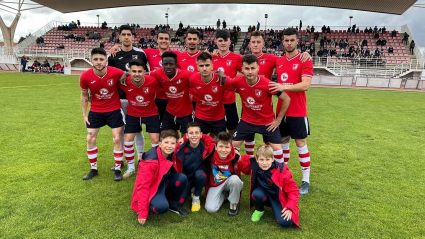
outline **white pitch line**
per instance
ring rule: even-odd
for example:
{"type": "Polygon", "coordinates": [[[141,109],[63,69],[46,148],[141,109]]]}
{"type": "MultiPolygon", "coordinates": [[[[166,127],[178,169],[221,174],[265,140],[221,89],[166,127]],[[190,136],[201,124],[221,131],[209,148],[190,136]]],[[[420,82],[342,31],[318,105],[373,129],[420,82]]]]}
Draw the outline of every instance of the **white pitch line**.
{"type": "Polygon", "coordinates": [[[0,87],[0,89],[8,89],[21,88],[25,88],[39,86],[52,86],[61,85],[72,84],[70,83],[64,83],[60,84],[54,84],[40,85],[36,85],[22,86],[6,87],[0,87]]]}

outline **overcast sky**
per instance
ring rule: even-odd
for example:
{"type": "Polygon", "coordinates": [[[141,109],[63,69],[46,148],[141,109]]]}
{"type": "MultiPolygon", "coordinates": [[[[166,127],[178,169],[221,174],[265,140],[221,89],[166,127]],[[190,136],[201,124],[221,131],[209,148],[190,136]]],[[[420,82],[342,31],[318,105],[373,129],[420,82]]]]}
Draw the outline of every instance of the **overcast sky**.
{"type": "MultiPolygon", "coordinates": [[[[412,7],[402,15],[394,15],[359,11],[312,7],[304,7],[276,5],[218,4],[214,5],[200,4],[189,4],[187,5],[167,5],[132,7],[96,10],[64,14],[48,8],[26,11],[22,13],[15,35],[16,42],[20,37],[34,32],[53,20],[67,22],[78,19],[83,23],[97,23],[96,14],[100,14],[100,22],[106,21],[110,23],[127,23],[154,24],[165,23],[165,13],[169,7],[169,24],[177,24],[181,21],[186,25],[210,25],[214,26],[218,18],[222,20],[225,19],[228,25],[240,25],[246,31],[246,25],[255,24],[260,21],[262,30],[265,24],[264,14],[268,13],[267,27],[276,26],[295,26],[299,24],[299,20],[303,19],[303,26],[314,25],[318,30],[322,25],[339,26],[348,26],[350,14],[354,17],[351,23],[360,26],[386,26],[389,31],[404,24],[408,25],[419,46],[425,47],[425,9],[412,7]]],[[[13,21],[14,15],[10,13],[0,10],[1,16],[8,26],[13,21]]]]}

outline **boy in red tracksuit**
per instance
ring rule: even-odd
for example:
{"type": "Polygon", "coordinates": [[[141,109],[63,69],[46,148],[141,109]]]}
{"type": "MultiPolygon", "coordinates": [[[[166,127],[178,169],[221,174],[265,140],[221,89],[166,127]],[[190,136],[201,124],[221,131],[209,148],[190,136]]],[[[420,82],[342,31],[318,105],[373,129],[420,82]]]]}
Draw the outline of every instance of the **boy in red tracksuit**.
{"type": "Polygon", "coordinates": [[[194,189],[191,212],[195,212],[200,210],[200,197],[202,190],[204,187],[207,179],[207,175],[203,163],[204,159],[213,151],[215,144],[214,139],[207,135],[201,133],[201,125],[197,122],[190,122],[187,126],[187,133],[183,139],[183,143],[177,146],[173,159],[177,172],[186,174],[188,183],[184,189],[179,202],[181,206],[184,204],[191,191],[192,187],[194,189]]]}
{"type": "MultiPolygon", "coordinates": [[[[238,213],[238,205],[240,198],[243,185],[241,178],[241,165],[240,156],[233,147],[232,142],[232,136],[226,132],[221,132],[217,135],[215,149],[211,155],[205,160],[205,167],[209,175],[209,178],[206,185],[205,190],[206,199],[205,208],[209,213],[214,213],[218,211],[226,198],[230,201],[230,208],[228,214],[230,216],[236,216],[238,213]]],[[[243,170],[249,172],[250,169],[248,161],[247,169],[243,170]]],[[[250,160],[248,155],[246,160],[246,161],[250,160]]]]}
{"type": "Polygon", "coordinates": [[[150,149],[144,154],[139,165],[132,198],[131,207],[138,215],[138,220],[141,225],[144,225],[148,217],[149,210],[159,215],[164,213],[169,210],[181,215],[188,215],[188,212],[182,208],[179,202],[182,193],[187,183],[187,177],[181,173],[177,173],[175,166],[172,160],[177,143],[177,136],[175,130],[163,130],[160,135],[159,146],[150,149]]]}
{"type": "Polygon", "coordinates": [[[250,158],[246,156],[242,156],[241,160],[243,172],[245,174],[251,174],[250,185],[250,209],[253,202],[255,210],[251,218],[252,221],[256,222],[260,220],[264,213],[264,206],[270,206],[277,221],[282,227],[288,227],[294,224],[299,227],[299,210],[298,206],[299,190],[295,181],[293,180],[291,171],[288,168],[286,164],[280,164],[275,162],[272,148],[268,145],[262,145],[257,150],[256,158],[250,158]]]}

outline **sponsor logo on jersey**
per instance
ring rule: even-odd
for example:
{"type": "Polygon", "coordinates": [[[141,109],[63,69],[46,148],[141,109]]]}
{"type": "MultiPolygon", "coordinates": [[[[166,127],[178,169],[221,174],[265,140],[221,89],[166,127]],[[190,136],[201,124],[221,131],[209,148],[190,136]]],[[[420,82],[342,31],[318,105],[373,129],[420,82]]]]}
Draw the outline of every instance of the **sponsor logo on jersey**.
{"type": "Polygon", "coordinates": [[[292,69],[295,70],[297,70],[298,66],[298,64],[293,64],[293,65],[292,69]]]}
{"type": "Polygon", "coordinates": [[[251,105],[255,104],[255,99],[251,97],[248,97],[247,99],[247,103],[251,105]]]}
{"type": "Polygon", "coordinates": [[[130,92],[134,89],[130,89],[128,91],[130,92]]]}
{"type": "Polygon", "coordinates": [[[240,88],[241,91],[246,89],[244,88],[240,88]]]}
{"type": "Polygon", "coordinates": [[[107,89],[103,88],[102,89],[101,88],[99,92],[103,95],[109,94],[108,93],[109,91],[107,89]]]}
{"type": "Polygon", "coordinates": [[[266,61],[264,60],[266,59],[261,59],[260,62],[261,65],[264,65],[266,61]]]}
{"type": "Polygon", "coordinates": [[[227,66],[230,66],[232,62],[232,60],[227,60],[226,63],[227,66]]]}
{"type": "Polygon", "coordinates": [[[113,79],[108,79],[107,82],[108,85],[111,86],[113,85],[113,79]]]}
{"type": "Polygon", "coordinates": [[[182,59],[182,61],[185,61],[187,59],[182,59]]]}
{"type": "Polygon", "coordinates": [[[220,67],[216,70],[218,71],[222,71],[224,74],[224,68],[222,67],[220,67]]]}
{"type": "Polygon", "coordinates": [[[212,92],[215,93],[218,91],[218,87],[216,86],[212,86],[212,92]]]}
{"type": "Polygon", "coordinates": [[[287,73],[283,73],[281,76],[281,81],[287,81],[288,79],[288,74],[287,73]]]}
{"type": "Polygon", "coordinates": [[[187,67],[187,70],[193,72],[194,72],[195,68],[191,65],[187,67]]]}
{"type": "Polygon", "coordinates": [[[170,86],[169,89],[170,92],[175,94],[176,92],[177,94],[177,88],[173,86],[170,86]]]}
{"type": "Polygon", "coordinates": [[[141,102],[145,101],[144,100],[144,97],[142,96],[136,96],[136,101],[141,102]]]}
{"type": "Polygon", "coordinates": [[[97,81],[92,81],[89,83],[93,84],[97,81]]]}
{"type": "Polygon", "coordinates": [[[122,57],[117,58],[120,60],[121,60],[124,58],[122,57]]]}
{"type": "Polygon", "coordinates": [[[279,65],[278,68],[280,68],[284,65],[279,65]]]}
{"type": "Polygon", "coordinates": [[[132,55],[132,59],[138,59],[138,55],[132,55]]]}
{"type": "Polygon", "coordinates": [[[204,96],[204,99],[209,102],[213,100],[213,97],[211,95],[207,94],[204,96]]]}
{"type": "Polygon", "coordinates": [[[158,56],[157,55],[153,55],[154,58],[158,56]]]}
{"type": "Polygon", "coordinates": [[[148,94],[149,92],[149,87],[144,87],[143,89],[143,93],[148,94]]]}
{"type": "Polygon", "coordinates": [[[261,90],[259,89],[255,89],[255,95],[258,97],[262,96],[261,95],[261,90]]]}
{"type": "Polygon", "coordinates": [[[203,87],[198,87],[200,86],[196,87],[196,89],[201,89],[203,87]]]}
{"type": "Polygon", "coordinates": [[[219,61],[218,60],[218,59],[214,59],[213,62],[219,61]]]}

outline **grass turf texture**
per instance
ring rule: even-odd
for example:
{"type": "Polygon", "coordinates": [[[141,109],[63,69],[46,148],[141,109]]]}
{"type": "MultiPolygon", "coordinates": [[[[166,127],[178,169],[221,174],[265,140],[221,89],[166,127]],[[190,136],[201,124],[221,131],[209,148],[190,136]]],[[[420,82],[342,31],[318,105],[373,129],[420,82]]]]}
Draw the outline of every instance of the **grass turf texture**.
{"type": "MultiPolygon", "coordinates": [[[[215,214],[208,214],[204,209],[204,197],[201,211],[184,217],[168,212],[163,216],[150,215],[144,228],[138,224],[136,214],[129,208],[135,177],[117,183],[113,181],[113,173],[109,169],[113,164],[111,131],[106,127],[101,129],[98,138],[99,158],[99,176],[89,181],[83,181],[82,177],[90,170],[86,154],[86,133],[80,108],[78,77],[33,74],[0,73],[0,102],[3,110],[0,116],[2,167],[0,174],[0,238],[56,238],[60,237],[117,238],[211,238],[216,237],[265,238],[291,237],[318,238],[416,238],[425,236],[424,183],[425,174],[421,162],[425,154],[424,144],[425,93],[346,89],[311,88],[308,93],[309,116],[312,135],[307,139],[312,158],[311,187],[309,195],[300,196],[300,224],[306,230],[282,229],[276,222],[269,207],[261,220],[256,223],[250,221],[251,213],[248,209],[248,196],[249,176],[243,176],[244,186],[238,217],[227,217],[228,202],[215,214]]],[[[297,182],[302,180],[296,147],[292,140],[290,167],[297,182]]],[[[190,197],[184,207],[190,211],[191,201],[190,197]]],[[[261,142],[261,137],[256,137],[257,147],[261,142]]]]}

